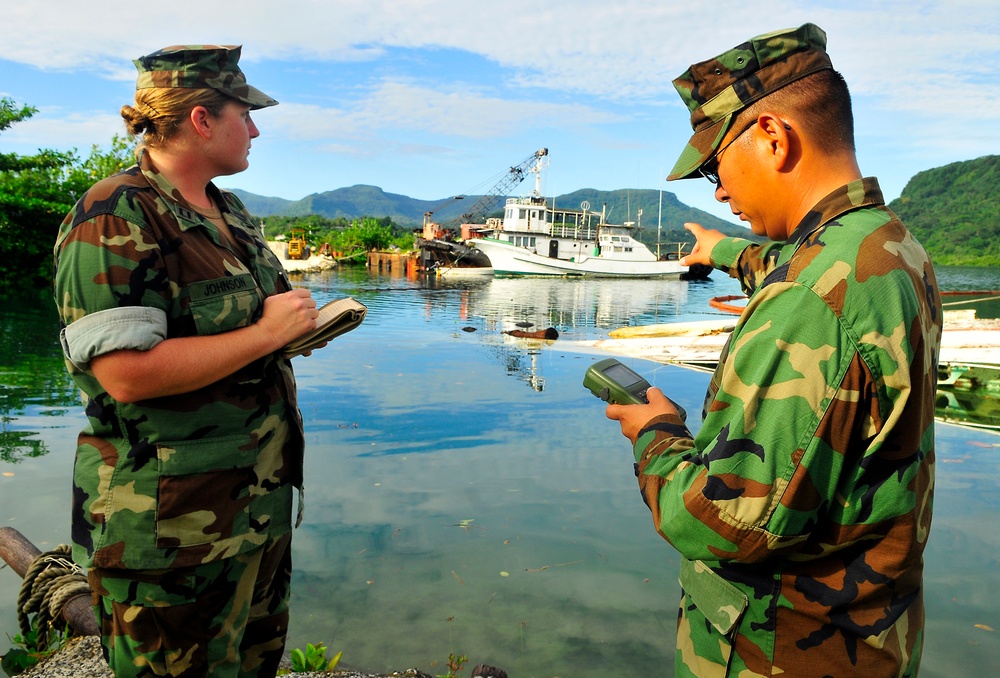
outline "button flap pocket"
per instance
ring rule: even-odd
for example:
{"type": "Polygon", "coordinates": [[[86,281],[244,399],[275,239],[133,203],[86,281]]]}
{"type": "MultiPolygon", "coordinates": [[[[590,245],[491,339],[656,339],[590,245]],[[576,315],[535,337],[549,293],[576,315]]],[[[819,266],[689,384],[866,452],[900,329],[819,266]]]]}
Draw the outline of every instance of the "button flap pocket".
{"type": "Polygon", "coordinates": [[[728,636],[738,624],[749,603],[748,597],[736,587],[711,570],[706,564],[699,560],[694,561],[682,559],[679,581],[681,586],[700,611],[719,633],[728,636]]]}

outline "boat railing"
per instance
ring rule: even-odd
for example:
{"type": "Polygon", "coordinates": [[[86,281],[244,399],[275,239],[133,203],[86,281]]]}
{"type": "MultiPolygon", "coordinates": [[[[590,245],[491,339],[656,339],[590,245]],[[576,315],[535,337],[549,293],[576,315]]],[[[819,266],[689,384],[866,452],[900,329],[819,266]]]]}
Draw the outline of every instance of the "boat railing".
{"type": "Polygon", "coordinates": [[[584,226],[579,226],[575,224],[555,223],[550,226],[550,235],[554,237],[568,238],[586,240],[595,240],[597,233],[596,228],[584,226]]]}

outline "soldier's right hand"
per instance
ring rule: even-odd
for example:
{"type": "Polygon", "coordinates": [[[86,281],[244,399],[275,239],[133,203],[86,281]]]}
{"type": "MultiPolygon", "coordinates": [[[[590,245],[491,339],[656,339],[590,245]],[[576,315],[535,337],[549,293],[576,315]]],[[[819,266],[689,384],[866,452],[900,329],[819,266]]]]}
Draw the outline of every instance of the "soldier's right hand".
{"type": "Polygon", "coordinates": [[[316,328],[318,313],[317,305],[308,289],[295,289],[285,293],[271,296],[265,298],[263,314],[257,324],[262,329],[272,336],[276,343],[276,348],[284,346],[291,341],[316,328]]]}
{"type": "Polygon", "coordinates": [[[711,254],[715,245],[725,237],[722,232],[712,229],[706,229],[696,222],[686,222],[683,227],[695,236],[696,242],[690,254],[680,259],[681,265],[691,266],[695,264],[712,265],[711,254]]]}

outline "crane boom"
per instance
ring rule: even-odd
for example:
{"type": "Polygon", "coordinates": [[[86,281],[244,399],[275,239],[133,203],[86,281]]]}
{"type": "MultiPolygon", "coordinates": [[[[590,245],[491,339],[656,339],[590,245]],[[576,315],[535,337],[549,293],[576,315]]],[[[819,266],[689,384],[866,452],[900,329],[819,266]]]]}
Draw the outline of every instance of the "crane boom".
{"type": "Polygon", "coordinates": [[[541,158],[548,155],[548,148],[542,148],[532,154],[516,165],[511,167],[504,177],[485,194],[465,213],[460,217],[461,223],[481,223],[485,222],[486,217],[495,207],[497,203],[513,188],[522,182],[528,169],[541,158]]]}

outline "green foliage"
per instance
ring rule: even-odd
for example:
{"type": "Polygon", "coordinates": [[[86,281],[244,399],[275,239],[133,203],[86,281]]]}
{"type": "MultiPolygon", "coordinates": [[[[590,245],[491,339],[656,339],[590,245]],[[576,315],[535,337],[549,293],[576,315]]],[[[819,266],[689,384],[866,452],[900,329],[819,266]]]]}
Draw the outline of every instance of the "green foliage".
{"type": "MultiPolygon", "coordinates": [[[[26,288],[47,286],[51,279],[51,254],[61,221],[76,201],[92,183],[133,163],[131,153],[134,143],[115,136],[107,152],[94,145],[87,160],[80,160],[74,151],[41,150],[35,155],[0,154],[0,296],[5,296],[26,288]]],[[[31,117],[37,110],[27,106],[18,108],[10,98],[1,98],[0,103],[0,131],[31,117]]]]}
{"type": "Polygon", "coordinates": [[[458,672],[462,671],[465,663],[467,663],[468,659],[465,655],[457,655],[450,653],[447,664],[448,670],[447,674],[439,675],[436,678],[456,678],[458,672]]]}
{"type": "Polygon", "coordinates": [[[69,636],[63,631],[54,628],[48,633],[47,642],[43,648],[38,645],[38,632],[33,618],[31,631],[23,637],[19,634],[7,639],[15,646],[4,654],[0,660],[0,667],[9,676],[17,675],[36,665],[42,660],[61,649],[65,644],[69,636]]]}
{"type": "Polygon", "coordinates": [[[325,644],[321,643],[315,645],[308,643],[305,651],[297,648],[290,652],[293,673],[300,673],[332,671],[338,664],[344,652],[338,652],[331,660],[327,661],[325,644]]]}
{"type": "Polygon", "coordinates": [[[936,265],[1000,266],[1000,163],[1000,156],[994,155],[957,163],[919,173],[909,181],[899,197],[888,205],[903,221],[914,235],[927,250],[936,265]]]}
{"type": "Polygon", "coordinates": [[[310,215],[303,217],[272,216],[267,218],[265,225],[266,238],[273,240],[280,234],[288,238],[293,228],[300,228],[306,231],[306,238],[315,251],[320,244],[329,244],[331,249],[343,256],[396,246],[402,249],[413,248],[413,235],[393,223],[389,217],[376,218],[366,217],[350,220],[340,217],[332,219],[318,215],[310,215]]]}

